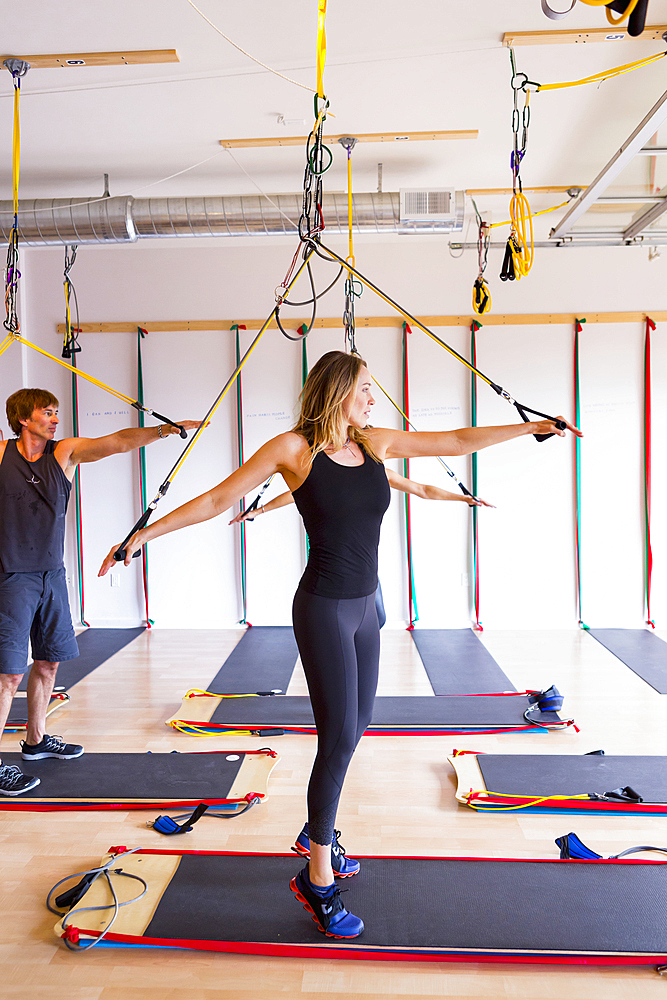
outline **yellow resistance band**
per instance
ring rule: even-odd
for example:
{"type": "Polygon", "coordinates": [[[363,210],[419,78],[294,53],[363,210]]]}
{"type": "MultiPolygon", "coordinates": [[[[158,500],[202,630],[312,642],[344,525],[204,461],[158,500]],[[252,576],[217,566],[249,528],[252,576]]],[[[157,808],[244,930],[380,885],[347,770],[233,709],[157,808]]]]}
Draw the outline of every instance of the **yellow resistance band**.
{"type": "Polygon", "coordinates": [[[179,720],[171,720],[167,725],[187,735],[191,735],[199,737],[218,737],[222,736],[245,737],[253,736],[253,731],[248,729],[244,730],[223,730],[207,731],[205,728],[179,720]]]}
{"type": "MultiPolygon", "coordinates": [[[[63,360],[53,355],[27,340],[19,335],[10,335],[11,339],[33,349],[44,356],[49,358],[70,371],[120,399],[132,405],[137,402],[130,397],[119,392],[92,376],[79,369],[74,367],[63,360]]],[[[8,346],[5,341],[0,347],[0,354],[8,346]]]]}
{"type": "Polygon", "coordinates": [[[606,80],[617,76],[626,74],[657,61],[667,55],[667,52],[662,52],[635,62],[622,65],[579,80],[561,83],[547,84],[538,84],[536,88],[539,91],[553,90],[573,87],[606,80]]]}
{"type": "MultiPolygon", "coordinates": [[[[539,797],[533,797],[521,795],[512,795],[484,790],[470,791],[467,795],[467,805],[476,811],[489,812],[512,811],[526,808],[550,801],[589,800],[589,794],[563,795],[554,795],[539,797]],[[496,796],[526,799],[524,803],[504,806],[498,805],[488,809],[485,806],[485,799],[481,799],[474,802],[469,798],[473,795],[485,795],[491,800],[496,796]]],[[[487,801],[486,806],[493,803],[487,801]]]]}
{"type": "Polygon", "coordinates": [[[235,694],[219,694],[201,689],[189,689],[184,696],[184,698],[202,697],[217,698],[215,699],[235,698],[260,697],[257,693],[235,694]]]}
{"type": "Polygon", "coordinates": [[[534,243],[532,217],[529,204],[524,194],[519,191],[512,196],[510,203],[510,211],[512,232],[517,242],[517,246],[510,237],[510,244],[514,266],[514,272],[517,279],[527,275],[532,267],[534,256],[534,243]]]}
{"type": "Polygon", "coordinates": [[[19,105],[20,87],[16,81],[15,86],[14,101],[13,140],[13,212],[16,217],[18,210],[19,175],[20,169],[20,124],[19,105]]]}
{"type": "MultiPolygon", "coordinates": [[[[618,18],[614,18],[612,11],[607,6],[606,15],[609,23],[615,26],[620,25],[625,19],[631,15],[637,5],[638,0],[630,0],[625,10],[620,14],[618,18]]],[[[609,0],[582,0],[582,2],[590,6],[606,6],[609,0]]]]}
{"type": "MultiPolygon", "coordinates": [[[[536,212],[530,214],[530,218],[534,218],[557,210],[570,204],[570,200],[567,201],[555,206],[536,212]]],[[[512,224],[512,220],[508,219],[501,222],[494,223],[489,225],[489,228],[496,228],[512,224]]]]}
{"type": "MultiPolygon", "coordinates": [[[[208,412],[206,422],[201,424],[197,429],[175,465],[167,477],[170,483],[182,466],[204,429],[208,424],[250,356],[253,352],[275,316],[276,310],[274,309],[267,318],[250,346],[226,385],[221,392],[219,397],[208,412]]],[[[309,254],[292,277],[284,290],[283,297],[286,297],[305,268],[312,254],[309,254]]]]}
{"type": "Polygon", "coordinates": [[[398,412],[399,412],[408,425],[414,430],[417,430],[401,408],[377,379],[371,374],[372,379],[381,391],[398,412]]]}
{"type": "Polygon", "coordinates": [[[5,339],[0,345],[0,355],[2,355],[7,348],[12,344],[15,338],[11,333],[5,339]]]}
{"type": "Polygon", "coordinates": [[[324,100],[323,76],[326,57],[326,45],[325,22],[327,4],[327,0],[318,0],[317,56],[317,96],[324,100]]]}
{"type": "MultiPolygon", "coordinates": [[[[353,243],[353,219],[352,196],[352,179],[351,148],[347,150],[347,169],[348,191],[348,260],[354,265],[355,261],[353,243]]],[[[350,272],[350,280],[352,276],[350,272]]]]}
{"type": "Polygon", "coordinates": [[[612,11],[608,6],[606,12],[607,19],[610,24],[614,26],[618,26],[627,18],[631,15],[638,3],[638,0],[631,0],[624,11],[620,14],[618,18],[614,18],[612,11]]]}
{"type": "MultiPolygon", "coordinates": [[[[208,424],[242,369],[268,327],[274,316],[275,310],[267,319],[253,341],[246,354],[239,364],[234,374],[216,402],[207,415],[207,421],[199,426],[170,474],[170,481],[179,471],[204,429],[208,424]]],[[[305,266],[305,262],[297,273],[293,280],[287,287],[286,294],[305,266]]]]}

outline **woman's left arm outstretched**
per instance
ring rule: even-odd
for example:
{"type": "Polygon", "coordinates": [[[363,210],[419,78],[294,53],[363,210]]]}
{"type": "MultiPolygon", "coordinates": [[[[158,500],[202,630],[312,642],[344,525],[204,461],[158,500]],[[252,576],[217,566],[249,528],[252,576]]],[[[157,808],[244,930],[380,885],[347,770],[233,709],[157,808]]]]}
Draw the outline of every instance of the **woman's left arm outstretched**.
{"type": "MultiPolygon", "coordinates": [[[[374,428],[367,430],[380,457],[384,459],[438,456],[463,456],[522,436],[552,434],[565,437],[567,432],[558,428],[556,422],[550,419],[517,424],[483,427],[467,427],[450,431],[418,432],[394,430],[387,428],[374,428]]],[[[583,436],[581,431],[561,417],[556,420],[562,420],[570,431],[579,437],[583,436]]]]}

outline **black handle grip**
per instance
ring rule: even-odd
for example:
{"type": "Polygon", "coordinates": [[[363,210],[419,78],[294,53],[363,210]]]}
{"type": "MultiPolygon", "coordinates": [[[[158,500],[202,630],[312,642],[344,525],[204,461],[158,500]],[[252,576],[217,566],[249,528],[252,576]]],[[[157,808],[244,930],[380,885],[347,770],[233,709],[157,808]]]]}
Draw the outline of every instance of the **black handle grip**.
{"type": "Polygon", "coordinates": [[[188,435],[185,429],[182,425],[176,425],[180,427],[180,437],[183,439],[187,439],[188,435]]]}
{"type": "MultiPolygon", "coordinates": [[[[245,509],[244,513],[247,515],[250,511],[258,511],[259,505],[259,501],[261,497],[261,493],[256,496],[256,497],[252,503],[245,509]]],[[[244,520],[247,521],[254,521],[254,518],[249,517],[245,517],[244,520]]]]}
{"type": "Polygon", "coordinates": [[[511,245],[509,239],[506,245],[502,267],[500,274],[500,278],[502,281],[515,280],[515,273],[511,245]]]}
{"type": "MultiPolygon", "coordinates": [[[[141,516],[114,553],[113,557],[116,562],[124,561],[126,557],[126,547],[127,543],[134,534],[145,527],[153,512],[153,507],[149,506],[146,511],[143,512],[141,516]]],[[[140,549],[133,553],[133,558],[137,558],[142,550],[140,549]]],[[[162,492],[167,492],[163,483],[162,492]]]]}
{"type": "MultiPolygon", "coordinates": [[[[555,435],[552,433],[547,434],[535,434],[534,436],[537,441],[542,442],[555,435]]],[[[564,430],[567,428],[567,424],[563,420],[558,420],[554,422],[556,426],[559,430],[564,430]]]]}
{"type": "MultiPolygon", "coordinates": [[[[121,548],[114,552],[113,557],[115,561],[120,562],[125,560],[126,556],[126,548],[121,548]]],[[[141,549],[134,552],[132,558],[138,558],[141,553],[141,549]]]]}

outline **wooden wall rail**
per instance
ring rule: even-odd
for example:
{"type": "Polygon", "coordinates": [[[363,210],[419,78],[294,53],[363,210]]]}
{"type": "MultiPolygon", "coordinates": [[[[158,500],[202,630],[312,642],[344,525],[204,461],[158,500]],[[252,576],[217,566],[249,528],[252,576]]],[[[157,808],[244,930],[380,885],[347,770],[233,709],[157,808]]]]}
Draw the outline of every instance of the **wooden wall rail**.
{"type": "MultiPolygon", "coordinates": [[[[430,327],[469,327],[473,319],[485,326],[552,325],[572,325],[576,318],[585,318],[588,323],[640,323],[645,321],[647,313],[642,311],[620,312],[590,312],[582,311],[578,313],[508,314],[493,314],[480,317],[471,314],[430,316],[417,317],[423,324],[430,327]]],[[[263,324],[263,319],[235,319],[221,320],[175,320],[104,323],[82,323],[79,328],[80,333],[136,333],[138,325],[149,332],[178,332],[229,331],[232,325],[237,323],[249,330],[258,330],[263,324]]],[[[388,317],[355,317],[356,328],[388,328],[401,327],[403,320],[400,315],[388,317]]],[[[342,320],[338,318],[316,318],[314,329],[342,328],[342,320]]],[[[284,327],[294,330],[308,322],[308,318],[280,317],[284,327]]],[[[650,316],[656,322],[667,322],[667,311],[651,311],[650,316]]],[[[65,324],[58,324],[57,331],[62,336],[65,332],[65,324]]]]}

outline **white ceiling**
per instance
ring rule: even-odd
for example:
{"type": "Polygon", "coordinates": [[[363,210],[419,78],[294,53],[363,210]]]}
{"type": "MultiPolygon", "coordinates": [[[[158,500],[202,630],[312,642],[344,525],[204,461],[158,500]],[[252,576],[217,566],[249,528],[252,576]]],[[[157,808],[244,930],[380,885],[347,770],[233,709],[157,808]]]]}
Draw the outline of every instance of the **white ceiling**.
{"type": "MultiPolygon", "coordinates": [[[[278,115],[312,122],[312,95],[260,68],[218,35],[184,0],[70,0],[12,3],[2,0],[5,55],[166,48],[178,49],[180,64],[31,70],[22,83],[21,197],[97,195],[102,192],[102,175],[109,172],[112,194],[155,195],[255,193],[254,182],[269,193],[300,190],[304,155],[300,147],[234,151],[252,181],[217,143],[219,139],[306,133],[305,127],[277,125],[278,115]],[[196,167],[169,180],[160,180],[199,163],[196,167]]],[[[508,51],[500,42],[504,31],[605,27],[604,11],[579,3],[566,21],[551,22],[541,13],[539,0],[473,0],[422,0],[410,4],[396,0],[329,0],[326,25],[328,46],[325,85],[335,116],[327,123],[333,133],[466,129],[479,129],[478,140],[358,146],[353,156],[355,190],[376,190],[378,161],[382,161],[384,190],[432,185],[462,188],[508,187],[512,105],[508,51]]],[[[522,174],[525,186],[588,184],[667,87],[667,59],[604,84],[531,95],[532,123],[522,174]]],[[[268,65],[314,87],[317,0],[244,0],[197,0],[205,14],[239,44],[268,65]]],[[[597,44],[517,47],[517,67],[539,83],[575,79],[663,50],[664,44],[639,39],[597,44]]],[[[9,73],[0,78],[0,139],[3,149],[0,198],[11,198],[12,84],[9,73]]],[[[616,193],[647,192],[649,158],[640,158],[615,183],[616,193]]],[[[345,188],[344,152],[339,150],[325,183],[329,191],[345,188]]],[[[648,24],[667,23],[667,0],[650,0],[648,24]]],[[[500,220],[507,198],[481,197],[478,204],[500,220]]],[[[558,195],[530,197],[535,210],[558,202],[558,195]]],[[[667,156],[658,161],[657,187],[667,184],[667,156]]],[[[540,224],[544,234],[558,214],[540,224]]],[[[662,129],[661,144],[667,146],[667,129],[662,129]]]]}

